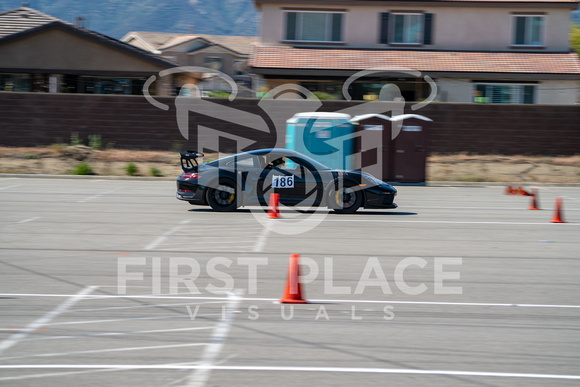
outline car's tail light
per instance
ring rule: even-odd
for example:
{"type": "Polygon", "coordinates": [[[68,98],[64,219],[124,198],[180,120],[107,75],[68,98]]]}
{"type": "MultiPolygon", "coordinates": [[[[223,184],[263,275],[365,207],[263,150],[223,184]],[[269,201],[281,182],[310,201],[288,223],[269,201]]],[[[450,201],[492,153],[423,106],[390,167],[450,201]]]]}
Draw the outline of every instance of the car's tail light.
{"type": "Polygon", "coordinates": [[[191,179],[197,179],[201,176],[200,175],[191,173],[184,172],[183,174],[182,172],[181,178],[188,180],[191,179]]]}

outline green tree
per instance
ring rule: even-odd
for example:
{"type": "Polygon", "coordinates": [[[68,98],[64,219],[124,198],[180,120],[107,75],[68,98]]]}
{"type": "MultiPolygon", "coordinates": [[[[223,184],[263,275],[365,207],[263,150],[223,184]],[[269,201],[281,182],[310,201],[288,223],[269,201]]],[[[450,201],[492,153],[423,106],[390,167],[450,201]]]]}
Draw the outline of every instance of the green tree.
{"type": "Polygon", "coordinates": [[[573,50],[580,56],[580,25],[578,24],[572,23],[570,31],[570,43],[573,50]]]}

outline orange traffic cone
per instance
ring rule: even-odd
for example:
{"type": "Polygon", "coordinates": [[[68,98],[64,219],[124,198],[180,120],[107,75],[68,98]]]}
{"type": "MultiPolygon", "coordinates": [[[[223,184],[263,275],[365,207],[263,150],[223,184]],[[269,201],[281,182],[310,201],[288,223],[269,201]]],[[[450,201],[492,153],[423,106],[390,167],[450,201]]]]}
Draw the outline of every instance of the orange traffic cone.
{"type": "Polygon", "coordinates": [[[531,203],[528,209],[531,210],[541,210],[538,206],[537,198],[538,194],[538,190],[536,189],[535,188],[531,196],[531,203]]]}
{"type": "Polygon", "coordinates": [[[279,203],[279,194],[277,193],[273,193],[270,197],[269,207],[268,212],[268,218],[275,219],[276,219],[280,218],[279,203]]]}
{"type": "Polygon", "coordinates": [[[511,186],[508,186],[508,190],[507,188],[506,193],[508,195],[517,195],[518,193],[518,189],[515,188],[511,186]]]}
{"type": "Polygon", "coordinates": [[[567,222],[563,220],[562,211],[562,198],[556,198],[555,204],[556,208],[555,208],[553,217],[551,221],[553,223],[565,223],[567,222]]]}
{"type": "Polygon", "coordinates": [[[282,299],[279,301],[282,303],[309,303],[303,299],[301,290],[301,286],[299,282],[299,278],[300,273],[298,259],[299,261],[300,254],[291,254],[289,261],[288,272],[287,280],[284,293],[282,299]]]}
{"type": "Polygon", "coordinates": [[[506,186],[504,193],[506,195],[513,195],[513,191],[511,186],[507,185],[509,186],[506,186]]]}
{"type": "Polygon", "coordinates": [[[525,190],[520,186],[518,189],[518,194],[524,196],[532,196],[532,194],[531,194],[525,190]]]}

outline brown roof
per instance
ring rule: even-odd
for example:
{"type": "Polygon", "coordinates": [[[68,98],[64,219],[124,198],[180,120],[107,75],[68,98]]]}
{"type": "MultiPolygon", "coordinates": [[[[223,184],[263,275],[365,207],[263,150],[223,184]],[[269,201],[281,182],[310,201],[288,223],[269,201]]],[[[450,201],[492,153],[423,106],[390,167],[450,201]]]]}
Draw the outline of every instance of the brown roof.
{"type": "Polygon", "coordinates": [[[130,35],[138,36],[144,40],[156,50],[162,51],[166,50],[171,51],[171,47],[174,47],[180,44],[198,39],[203,39],[213,44],[219,45],[241,54],[249,55],[251,45],[255,44],[259,41],[259,37],[245,36],[211,35],[199,34],[190,34],[164,33],[135,31],[127,34],[124,39],[130,35]]]}
{"type": "Polygon", "coordinates": [[[146,51],[131,45],[109,37],[94,31],[83,28],[27,7],[22,7],[16,9],[0,12],[0,44],[18,39],[35,34],[39,34],[50,29],[60,29],[91,39],[100,43],[123,51],[128,54],[137,56],[144,60],[148,61],[165,68],[175,67],[177,64],[146,51]]]}
{"type": "Polygon", "coordinates": [[[350,49],[299,48],[288,46],[255,46],[250,58],[249,65],[256,70],[261,68],[276,69],[343,70],[357,70],[384,68],[389,69],[409,69],[427,72],[458,72],[507,73],[580,74],[580,58],[574,53],[493,52],[453,51],[401,50],[390,49],[378,50],[350,49]]]}
{"type": "Polygon", "coordinates": [[[0,38],[6,36],[44,25],[55,21],[59,21],[63,23],[67,22],[27,7],[22,7],[16,9],[0,12],[0,38]]]}

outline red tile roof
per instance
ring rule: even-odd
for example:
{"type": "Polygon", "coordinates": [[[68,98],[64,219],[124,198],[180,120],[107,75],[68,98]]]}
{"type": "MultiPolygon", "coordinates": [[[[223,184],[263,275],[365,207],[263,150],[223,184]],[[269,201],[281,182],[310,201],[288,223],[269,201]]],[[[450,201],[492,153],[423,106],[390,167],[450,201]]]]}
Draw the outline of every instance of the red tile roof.
{"type": "Polygon", "coordinates": [[[250,58],[249,65],[254,68],[318,70],[358,70],[382,68],[391,69],[409,69],[427,72],[469,72],[506,73],[580,74],[580,59],[576,53],[488,52],[454,51],[401,50],[391,49],[376,50],[366,49],[346,49],[302,48],[287,46],[254,46],[250,58]]]}

